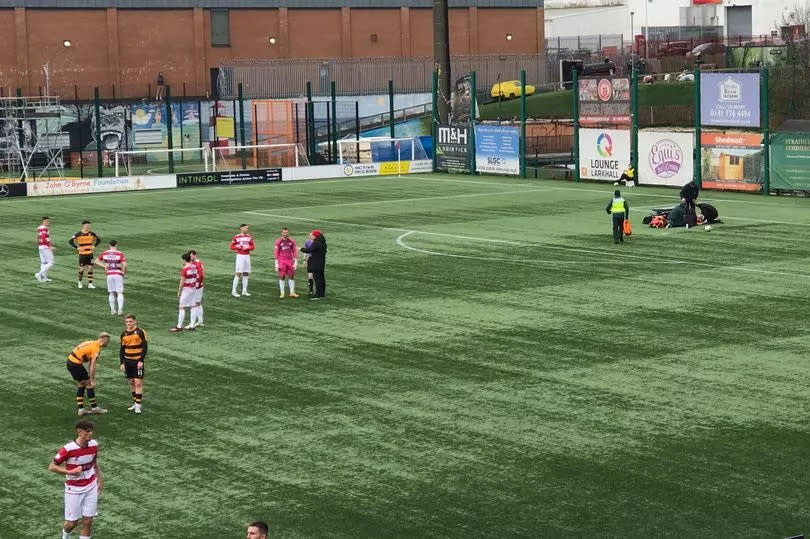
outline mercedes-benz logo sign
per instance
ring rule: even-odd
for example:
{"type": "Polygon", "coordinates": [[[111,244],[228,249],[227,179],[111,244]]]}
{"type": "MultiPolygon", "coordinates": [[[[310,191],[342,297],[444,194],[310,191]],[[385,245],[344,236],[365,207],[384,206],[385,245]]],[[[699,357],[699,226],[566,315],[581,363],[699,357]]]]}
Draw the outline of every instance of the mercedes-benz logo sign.
{"type": "Polygon", "coordinates": [[[10,192],[9,187],[5,184],[0,184],[0,197],[6,197],[8,196],[10,192]]]}

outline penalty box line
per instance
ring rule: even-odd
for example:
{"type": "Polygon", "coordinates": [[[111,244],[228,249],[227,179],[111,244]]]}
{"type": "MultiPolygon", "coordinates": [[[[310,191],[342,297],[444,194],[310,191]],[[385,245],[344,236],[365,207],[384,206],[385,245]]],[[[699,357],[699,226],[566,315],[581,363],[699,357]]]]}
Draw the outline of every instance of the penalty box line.
{"type": "Polygon", "coordinates": [[[618,253],[614,251],[589,249],[526,241],[521,242],[510,240],[443,233],[411,229],[324,219],[319,219],[269,213],[260,211],[245,211],[241,213],[287,220],[317,223],[324,223],[338,226],[355,227],[403,233],[397,244],[403,248],[402,239],[413,234],[492,243],[525,247],[527,246],[545,248],[554,250],[603,256],[648,262],[663,262],[673,264],[682,264],[705,268],[784,276],[810,278],[810,274],[795,273],[744,267],[740,266],[723,266],[683,259],[669,258],[653,258],[649,256],[624,253],[618,253]]]}

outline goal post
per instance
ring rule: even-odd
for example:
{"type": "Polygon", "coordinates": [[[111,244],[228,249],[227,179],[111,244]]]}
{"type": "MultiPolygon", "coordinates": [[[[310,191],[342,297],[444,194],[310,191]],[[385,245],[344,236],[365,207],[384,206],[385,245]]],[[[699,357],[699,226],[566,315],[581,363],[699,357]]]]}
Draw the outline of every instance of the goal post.
{"type": "Polygon", "coordinates": [[[273,144],[222,146],[215,146],[211,148],[211,163],[213,171],[232,170],[241,170],[245,166],[251,169],[309,166],[309,161],[303,144],[297,143],[277,143],[273,144]],[[243,162],[243,153],[245,158],[243,162]]]}
{"type": "Polygon", "coordinates": [[[115,152],[114,162],[115,168],[115,176],[120,176],[122,171],[127,175],[154,174],[169,173],[169,155],[172,155],[175,172],[197,172],[210,170],[209,159],[210,150],[204,146],[197,148],[189,148],[130,150],[120,150],[115,152]]]}
{"type": "Polygon", "coordinates": [[[338,140],[338,154],[339,164],[351,164],[384,162],[425,160],[429,159],[420,139],[416,137],[393,138],[387,137],[371,137],[369,138],[338,140]]]}

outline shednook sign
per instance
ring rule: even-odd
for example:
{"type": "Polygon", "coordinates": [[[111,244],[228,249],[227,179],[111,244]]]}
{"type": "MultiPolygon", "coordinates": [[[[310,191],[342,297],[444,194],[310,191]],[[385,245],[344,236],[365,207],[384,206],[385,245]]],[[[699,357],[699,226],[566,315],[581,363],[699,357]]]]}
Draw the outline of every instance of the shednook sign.
{"type": "Polygon", "coordinates": [[[700,87],[701,97],[701,124],[709,126],[760,127],[760,73],[706,73],[701,75],[700,87]]]}
{"type": "Polygon", "coordinates": [[[594,129],[580,129],[580,155],[579,159],[580,177],[584,179],[600,180],[613,182],[618,181],[622,174],[629,164],[630,160],[631,139],[630,131],[624,130],[594,129]]]}
{"type": "Polygon", "coordinates": [[[234,184],[243,184],[266,183],[277,182],[282,180],[282,168],[265,169],[190,173],[177,174],[177,187],[184,187],[213,185],[234,184]]]}

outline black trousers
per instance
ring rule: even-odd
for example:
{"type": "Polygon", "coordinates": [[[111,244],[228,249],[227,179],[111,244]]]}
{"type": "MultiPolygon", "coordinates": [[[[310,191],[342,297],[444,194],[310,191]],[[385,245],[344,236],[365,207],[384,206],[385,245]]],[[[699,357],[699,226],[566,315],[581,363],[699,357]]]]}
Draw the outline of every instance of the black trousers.
{"type": "Polygon", "coordinates": [[[612,213],[612,224],[613,236],[614,242],[618,243],[623,241],[623,224],[625,219],[625,215],[624,211],[619,213],[612,213]]]}
{"type": "Polygon", "coordinates": [[[325,278],[324,269],[317,269],[312,271],[314,283],[315,283],[315,297],[325,297],[326,293],[326,282],[325,278]]]}

